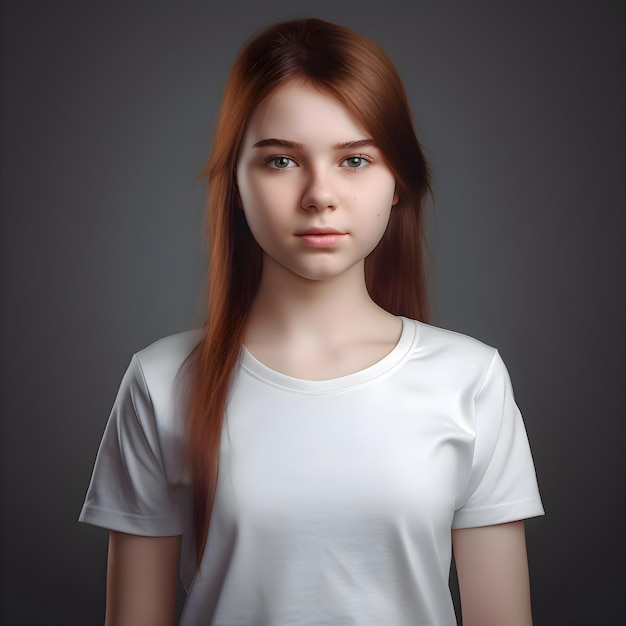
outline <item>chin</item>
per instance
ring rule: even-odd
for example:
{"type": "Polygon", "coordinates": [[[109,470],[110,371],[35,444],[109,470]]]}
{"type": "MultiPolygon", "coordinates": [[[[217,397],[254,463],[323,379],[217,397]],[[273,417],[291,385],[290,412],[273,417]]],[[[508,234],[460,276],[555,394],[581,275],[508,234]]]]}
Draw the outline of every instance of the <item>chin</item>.
{"type": "Polygon", "coordinates": [[[354,266],[355,265],[349,265],[351,266],[338,268],[337,267],[329,268],[331,267],[299,268],[294,268],[290,270],[298,276],[306,280],[313,281],[323,281],[336,279],[341,277],[347,275],[354,266]]]}

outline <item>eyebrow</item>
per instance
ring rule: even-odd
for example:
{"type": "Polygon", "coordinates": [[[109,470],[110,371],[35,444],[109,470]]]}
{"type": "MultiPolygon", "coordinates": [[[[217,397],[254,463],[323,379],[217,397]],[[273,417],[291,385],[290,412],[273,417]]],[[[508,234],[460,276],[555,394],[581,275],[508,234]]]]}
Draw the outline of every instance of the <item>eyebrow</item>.
{"type": "MultiPolygon", "coordinates": [[[[298,142],[275,138],[268,138],[257,142],[252,146],[255,148],[271,146],[269,147],[281,147],[293,149],[303,149],[304,145],[298,142]]],[[[363,140],[348,141],[334,144],[333,149],[337,150],[354,149],[365,147],[377,147],[375,141],[372,139],[361,139],[363,140]]]]}

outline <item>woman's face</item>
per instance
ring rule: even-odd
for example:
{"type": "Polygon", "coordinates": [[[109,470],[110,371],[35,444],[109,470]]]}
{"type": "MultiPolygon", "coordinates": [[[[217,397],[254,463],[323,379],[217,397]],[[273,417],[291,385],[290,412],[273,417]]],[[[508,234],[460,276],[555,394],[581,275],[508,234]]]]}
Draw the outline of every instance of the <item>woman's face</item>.
{"type": "Polygon", "coordinates": [[[392,206],[397,202],[394,177],[368,132],[362,128],[339,101],[302,82],[293,81],[280,86],[255,108],[246,127],[237,164],[237,183],[244,213],[253,236],[264,252],[264,271],[286,270],[308,280],[324,280],[340,275],[363,261],[379,242],[385,231],[392,206]]]}

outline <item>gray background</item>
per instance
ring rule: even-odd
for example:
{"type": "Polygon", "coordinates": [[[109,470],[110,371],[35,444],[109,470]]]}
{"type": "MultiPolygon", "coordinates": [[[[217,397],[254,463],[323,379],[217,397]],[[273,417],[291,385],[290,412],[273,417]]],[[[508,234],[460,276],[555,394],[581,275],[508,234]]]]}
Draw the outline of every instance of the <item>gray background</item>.
{"type": "Polygon", "coordinates": [[[239,46],[254,30],[282,18],[313,15],[339,22],[370,35],[386,48],[404,76],[420,137],[433,167],[436,200],[430,223],[438,324],[473,335],[499,348],[509,368],[531,440],[547,516],[527,523],[536,626],[606,626],[624,623],[624,462],[625,298],[624,243],[625,185],[625,3],[616,1],[478,2],[189,2],[107,2],[47,0],[5,2],[2,6],[2,288],[1,577],[0,620],[3,625],[89,625],[103,622],[106,532],[76,523],[102,431],[118,385],[132,353],[156,339],[198,324],[205,261],[200,234],[204,185],[196,180],[208,153],[215,115],[226,72],[239,46]]]}

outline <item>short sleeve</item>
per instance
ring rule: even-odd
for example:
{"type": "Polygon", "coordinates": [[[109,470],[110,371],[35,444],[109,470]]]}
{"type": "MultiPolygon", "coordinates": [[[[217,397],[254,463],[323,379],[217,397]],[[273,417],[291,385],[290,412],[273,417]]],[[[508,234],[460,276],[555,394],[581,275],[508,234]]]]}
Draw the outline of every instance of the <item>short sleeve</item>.
{"type": "Polygon", "coordinates": [[[138,358],[134,356],[122,382],[101,442],[85,501],[79,517],[79,521],[126,533],[147,536],[174,536],[182,533],[170,487],[164,469],[152,403],[138,358]]]}
{"type": "Polygon", "coordinates": [[[459,528],[484,526],[514,521],[544,514],[539,493],[534,465],[524,424],[519,410],[515,402],[508,372],[500,356],[496,351],[483,382],[474,399],[474,415],[476,434],[471,474],[467,488],[461,498],[454,516],[452,528],[459,528]]]}

